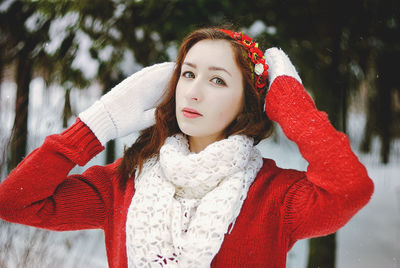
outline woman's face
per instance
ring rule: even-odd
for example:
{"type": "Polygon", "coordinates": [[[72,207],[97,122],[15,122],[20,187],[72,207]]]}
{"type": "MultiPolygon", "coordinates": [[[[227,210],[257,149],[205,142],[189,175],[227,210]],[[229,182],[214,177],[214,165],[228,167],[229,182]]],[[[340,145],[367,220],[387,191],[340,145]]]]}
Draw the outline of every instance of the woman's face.
{"type": "Polygon", "coordinates": [[[188,52],[183,62],[180,77],[177,84],[176,91],[176,114],[177,120],[180,130],[188,136],[191,143],[196,141],[205,145],[204,147],[213,142],[224,138],[223,133],[224,129],[235,119],[242,109],[244,98],[244,94],[242,74],[235,61],[235,57],[231,46],[229,42],[224,40],[202,40],[195,44],[188,52]]]}

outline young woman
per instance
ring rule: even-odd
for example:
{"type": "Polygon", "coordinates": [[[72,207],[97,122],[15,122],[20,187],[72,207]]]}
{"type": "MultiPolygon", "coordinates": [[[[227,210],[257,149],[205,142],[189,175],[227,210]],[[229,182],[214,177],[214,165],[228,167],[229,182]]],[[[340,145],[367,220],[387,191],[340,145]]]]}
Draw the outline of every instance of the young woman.
{"type": "Polygon", "coordinates": [[[186,38],[180,48],[176,63],[165,63],[146,68],[126,79],[80,115],[75,124],[60,134],[47,137],[43,145],[28,155],[0,186],[0,217],[6,220],[53,230],[73,230],[89,228],[104,229],[109,267],[285,267],[287,252],[298,239],[327,235],[336,231],[368,202],[373,191],[373,185],[364,167],[351,150],[347,136],[333,129],[326,114],[317,110],[312,100],[304,89],[292,63],[282,51],[276,48],[265,50],[265,56],[248,36],[226,30],[208,28],[195,31],[186,38]],[[296,143],[309,165],[306,172],[278,168],[273,160],[263,158],[254,146],[271,132],[271,120],[276,121],[282,128],[287,137],[296,143]],[[83,165],[103,149],[107,141],[133,132],[142,131],[140,137],[125,153],[123,158],[110,165],[92,167],[80,175],[67,175],[75,165],[83,165]]]}

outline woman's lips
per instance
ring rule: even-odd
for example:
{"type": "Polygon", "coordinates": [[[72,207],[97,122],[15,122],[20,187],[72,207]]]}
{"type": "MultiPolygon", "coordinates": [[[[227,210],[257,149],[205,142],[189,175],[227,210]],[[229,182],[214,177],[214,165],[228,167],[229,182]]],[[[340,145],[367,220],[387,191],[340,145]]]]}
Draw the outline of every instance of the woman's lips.
{"type": "Polygon", "coordinates": [[[196,118],[202,116],[202,114],[201,114],[197,111],[193,109],[189,108],[184,108],[182,111],[184,116],[188,118],[196,118]]]}

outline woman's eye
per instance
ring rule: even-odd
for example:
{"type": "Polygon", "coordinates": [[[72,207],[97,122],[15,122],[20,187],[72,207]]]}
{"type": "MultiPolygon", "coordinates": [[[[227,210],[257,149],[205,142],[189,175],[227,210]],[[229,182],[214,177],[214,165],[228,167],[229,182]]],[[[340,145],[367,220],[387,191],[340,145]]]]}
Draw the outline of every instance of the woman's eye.
{"type": "Polygon", "coordinates": [[[213,82],[218,85],[224,86],[227,84],[220,78],[216,77],[212,79],[213,82]]]}
{"type": "Polygon", "coordinates": [[[194,78],[195,76],[193,72],[189,71],[186,71],[182,73],[182,76],[186,78],[194,78]]]}

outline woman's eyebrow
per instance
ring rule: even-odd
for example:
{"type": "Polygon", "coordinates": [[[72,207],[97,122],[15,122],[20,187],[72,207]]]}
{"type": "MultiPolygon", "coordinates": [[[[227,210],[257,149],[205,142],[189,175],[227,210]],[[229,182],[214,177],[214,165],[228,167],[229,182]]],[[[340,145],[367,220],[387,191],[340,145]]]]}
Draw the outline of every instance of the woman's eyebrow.
{"type": "Polygon", "coordinates": [[[211,70],[224,71],[225,72],[229,75],[232,76],[227,70],[221,67],[212,66],[207,69],[211,70]]]}
{"type": "Polygon", "coordinates": [[[195,64],[188,62],[183,62],[183,65],[187,65],[193,68],[197,68],[195,64]]]}
{"type": "MultiPolygon", "coordinates": [[[[230,72],[228,72],[225,68],[214,66],[210,66],[208,69],[210,70],[223,71],[227,73],[228,75],[232,76],[230,72]]],[[[184,65],[187,65],[191,67],[196,69],[198,67],[194,64],[189,62],[183,62],[184,65]]]]}

